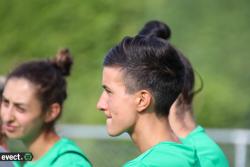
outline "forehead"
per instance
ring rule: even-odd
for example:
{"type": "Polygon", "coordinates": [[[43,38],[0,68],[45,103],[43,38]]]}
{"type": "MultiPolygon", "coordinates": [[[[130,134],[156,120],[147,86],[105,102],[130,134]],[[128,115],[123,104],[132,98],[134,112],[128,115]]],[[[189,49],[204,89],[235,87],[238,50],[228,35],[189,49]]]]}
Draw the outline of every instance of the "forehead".
{"type": "Polygon", "coordinates": [[[20,103],[27,103],[33,99],[34,99],[35,95],[35,91],[36,89],[34,85],[32,83],[25,79],[21,78],[10,78],[7,82],[4,89],[3,96],[9,100],[20,103]]]}
{"type": "Polygon", "coordinates": [[[124,86],[123,78],[124,74],[123,76],[123,70],[122,72],[121,68],[117,67],[104,67],[103,69],[102,84],[108,86],[115,85],[120,86],[124,86]]]}

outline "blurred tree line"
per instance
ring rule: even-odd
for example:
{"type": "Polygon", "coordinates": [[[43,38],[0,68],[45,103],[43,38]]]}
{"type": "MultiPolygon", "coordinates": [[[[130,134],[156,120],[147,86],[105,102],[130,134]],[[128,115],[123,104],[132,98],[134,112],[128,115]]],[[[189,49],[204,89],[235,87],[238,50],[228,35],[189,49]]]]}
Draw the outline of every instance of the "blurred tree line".
{"type": "MultiPolygon", "coordinates": [[[[60,47],[67,47],[71,49],[75,62],[72,73],[68,80],[69,97],[65,105],[61,122],[93,124],[105,123],[103,115],[94,108],[102,90],[101,85],[102,60],[107,51],[125,36],[134,36],[147,20],[156,19],[166,22],[172,29],[172,43],[184,53],[191,61],[195,69],[202,77],[204,84],[204,90],[195,97],[195,111],[198,122],[207,127],[233,127],[250,128],[250,86],[249,60],[250,26],[249,18],[250,14],[250,1],[244,0],[216,0],[206,1],[192,0],[188,1],[176,0],[138,0],[117,1],[109,0],[86,0],[82,1],[74,0],[69,1],[63,0],[44,1],[32,0],[21,1],[17,0],[1,0],[0,5],[0,18],[1,22],[0,31],[0,74],[5,75],[14,67],[21,62],[33,59],[46,58],[51,58],[60,47]]],[[[197,89],[201,82],[197,78],[197,89]]]]}

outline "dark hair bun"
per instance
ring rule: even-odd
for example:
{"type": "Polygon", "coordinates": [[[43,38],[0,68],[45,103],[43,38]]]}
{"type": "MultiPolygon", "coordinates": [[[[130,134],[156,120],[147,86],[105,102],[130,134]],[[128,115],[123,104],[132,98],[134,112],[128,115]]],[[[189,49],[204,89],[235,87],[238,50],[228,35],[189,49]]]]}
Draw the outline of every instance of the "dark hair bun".
{"type": "Polygon", "coordinates": [[[157,37],[167,40],[169,39],[171,35],[171,31],[169,27],[169,26],[162,22],[156,20],[152,20],[152,21],[147,22],[144,26],[139,32],[138,35],[140,35],[150,37],[154,36],[157,37]]]}
{"type": "Polygon", "coordinates": [[[65,48],[61,49],[57,52],[57,53],[55,58],[51,61],[52,65],[53,65],[61,72],[63,76],[68,76],[70,75],[70,71],[73,63],[73,60],[70,53],[69,49],[65,48]]]}

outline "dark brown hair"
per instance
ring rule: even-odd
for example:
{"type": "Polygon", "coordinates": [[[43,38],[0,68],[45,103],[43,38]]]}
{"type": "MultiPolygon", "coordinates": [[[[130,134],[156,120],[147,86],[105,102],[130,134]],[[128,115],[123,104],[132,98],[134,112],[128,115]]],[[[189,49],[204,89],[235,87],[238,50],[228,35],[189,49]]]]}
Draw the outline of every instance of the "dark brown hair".
{"type": "MultiPolygon", "coordinates": [[[[192,103],[194,95],[201,91],[203,88],[203,82],[201,76],[197,73],[201,83],[201,86],[196,90],[194,90],[195,82],[195,72],[190,62],[187,57],[186,57],[179,51],[178,50],[178,55],[180,58],[180,59],[184,66],[185,73],[184,80],[184,84],[181,93],[180,97],[178,99],[177,105],[184,104],[188,105],[192,105],[192,103]]],[[[171,35],[171,31],[169,27],[169,26],[162,22],[160,21],[154,20],[146,23],[144,27],[140,30],[139,34],[145,36],[150,37],[154,36],[160,38],[164,40],[169,40],[171,35]]]]}
{"type": "MultiPolygon", "coordinates": [[[[184,78],[184,68],[183,64],[180,59],[178,50],[166,40],[159,38],[149,31],[143,30],[137,36],[133,37],[126,37],[118,44],[109,51],[104,60],[104,66],[118,67],[122,68],[124,75],[124,81],[126,88],[128,92],[134,92],[142,89],[146,89],[150,91],[155,101],[155,111],[158,116],[164,116],[168,115],[171,106],[181,92],[183,86],[184,78]]],[[[163,34],[167,39],[170,35],[170,29],[166,26],[161,26],[161,32],[158,34],[163,34]]],[[[157,22],[154,22],[150,28],[158,26],[157,22]]],[[[146,24],[145,27],[146,27],[150,24],[146,24]]]]}

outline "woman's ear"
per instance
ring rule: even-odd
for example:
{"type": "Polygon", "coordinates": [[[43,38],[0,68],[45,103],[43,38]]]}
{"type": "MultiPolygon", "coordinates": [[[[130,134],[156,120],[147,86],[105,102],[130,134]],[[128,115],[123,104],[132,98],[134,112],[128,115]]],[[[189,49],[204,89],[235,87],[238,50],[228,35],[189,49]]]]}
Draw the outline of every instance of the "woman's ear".
{"type": "Polygon", "coordinates": [[[60,115],[61,109],[61,105],[58,103],[53,103],[50,107],[48,111],[46,113],[45,118],[45,122],[48,123],[53,121],[60,115]]]}
{"type": "Polygon", "coordinates": [[[149,107],[152,102],[152,96],[150,92],[146,90],[142,90],[138,92],[137,91],[136,99],[137,111],[140,112],[141,112],[149,108],[149,107]]]}

